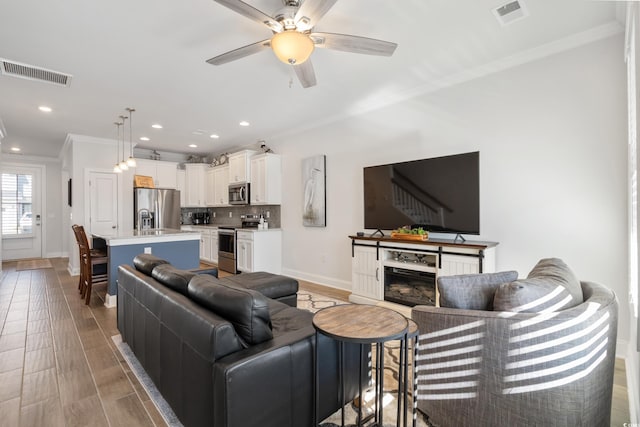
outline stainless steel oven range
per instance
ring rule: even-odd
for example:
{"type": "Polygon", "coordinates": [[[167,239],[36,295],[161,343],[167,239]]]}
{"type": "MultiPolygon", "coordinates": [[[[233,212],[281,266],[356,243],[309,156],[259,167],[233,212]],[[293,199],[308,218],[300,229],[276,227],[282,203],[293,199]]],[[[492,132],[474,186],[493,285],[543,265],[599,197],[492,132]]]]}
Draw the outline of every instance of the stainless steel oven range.
{"type": "Polygon", "coordinates": [[[235,227],[226,227],[218,226],[218,269],[224,271],[234,274],[237,274],[236,251],[236,238],[235,227]]]}

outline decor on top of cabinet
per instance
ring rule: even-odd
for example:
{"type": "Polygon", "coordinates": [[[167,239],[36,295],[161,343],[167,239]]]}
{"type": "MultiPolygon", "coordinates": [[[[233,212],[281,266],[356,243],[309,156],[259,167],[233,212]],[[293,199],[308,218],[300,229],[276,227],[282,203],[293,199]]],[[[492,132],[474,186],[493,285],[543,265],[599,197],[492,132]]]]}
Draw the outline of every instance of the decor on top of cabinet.
{"type": "Polygon", "coordinates": [[[264,140],[259,140],[258,142],[260,145],[260,149],[265,153],[273,153],[272,149],[267,146],[264,140]]]}
{"type": "Polygon", "coordinates": [[[313,157],[307,158],[302,160],[303,207],[303,225],[310,227],[326,227],[326,195],[325,191],[326,185],[326,177],[325,173],[326,165],[326,155],[318,155],[313,157]]]}
{"type": "Polygon", "coordinates": [[[412,230],[411,226],[403,226],[403,227],[396,229],[391,232],[391,238],[397,239],[412,240],[416,240],[423,241],[428,239],[428,231],[423,229],[422,227],[414,228],[412,230]]]}

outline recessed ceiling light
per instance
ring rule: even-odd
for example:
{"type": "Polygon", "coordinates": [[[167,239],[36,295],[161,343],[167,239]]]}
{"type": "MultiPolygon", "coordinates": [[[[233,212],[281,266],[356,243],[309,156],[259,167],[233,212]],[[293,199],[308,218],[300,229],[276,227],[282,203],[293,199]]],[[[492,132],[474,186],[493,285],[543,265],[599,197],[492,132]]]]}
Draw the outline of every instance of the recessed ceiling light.
{"type": "Polygon", "coordinates": [[[22,150],[18,147],[11,147],[11,151],[16,152],[18,152],[22,150]]]}
{"type": "Polygon", "coordinates": [[[215,134],[211,134],[210,137],[210,138],[215,139],[221,138],[218,136],[220,135],[215,134]]]}
{"type": "Polygon", "coordinates": [[[162,129],[163,127],[162,125],[158,124],[154,124],[153,123],[152,128],[158,129],[162,129]]]}
{"type": "Polygon", "coordinates": [[[140,137],[139,139],[142,141],[148,141],[151,139],[147,137],[140,137]]]}
{"type": "Polygon", "coordinates": [[[243,121],[239,122],[239,124],[240,126],[244,126],[245,127],[250,125],[251,124],[247,121],[243,121]]]}
{"type": "Polygon", "coordinates": [[[43,112],[52,112],[52,109],[50,107],[46,106],[39,106],[38,109],[43,112]]]}
{"type": "Polygon", "coordinates": [[[189,144],[188,147],[192,148],[196,148],[199,147],[195,144],[189,144]]]}

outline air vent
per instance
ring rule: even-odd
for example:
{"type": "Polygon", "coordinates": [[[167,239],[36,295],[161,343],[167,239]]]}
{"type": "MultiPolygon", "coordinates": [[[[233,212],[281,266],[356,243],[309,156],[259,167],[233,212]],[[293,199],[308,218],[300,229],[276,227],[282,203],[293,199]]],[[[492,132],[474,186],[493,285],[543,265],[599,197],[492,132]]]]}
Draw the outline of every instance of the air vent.
{"type": "Polygon", "coordinates": [[[35,81],[39,81],[57,85],[60,86],[69,86],[71,81],[72,75],[66,74],[51,70],[0,58],[0,73],[4,75],[16,77],[35,81]]]}
{"type": "Polygon", "coordinates": [[[494,15],[498,20],[502,26],[505,26],[528,16],[529,14],[527,9],[522,0],[516,0],[505,4],[496,8],[492,11],[494,15]]]}

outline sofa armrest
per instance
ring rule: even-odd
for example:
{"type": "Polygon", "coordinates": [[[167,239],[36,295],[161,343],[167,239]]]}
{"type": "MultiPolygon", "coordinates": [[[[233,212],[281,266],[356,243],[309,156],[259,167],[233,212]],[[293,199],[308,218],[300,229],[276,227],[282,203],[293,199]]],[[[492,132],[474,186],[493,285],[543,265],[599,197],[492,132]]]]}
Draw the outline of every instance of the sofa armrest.
{"type": "MultiPolygon", "coordinates": [[[[299,426],[312,425],[314,406],[314,377],[313,364],[315,340],[315,330],[310,325],[299,330],[293,331],[269,341],[232,354],[217,361],[213,368],[215,418],[213,425],[225,427],[257,427],[266,425],[299,426]]],[[[339,389],[337,365],[337,344],[333,339],[320,335],[319,361],[320,376],[320,417],[325,418],[339,408],[339,389]]],[[[345,387],[348,402],[357,394],[358,384],[359,351],[357,346],[350,345],[345,347],[345,387]]],[[[366,373],[362,378],[367,379],[366,373]]],[[[369,357],[366,350],[365,357],[369,357]]]]}

